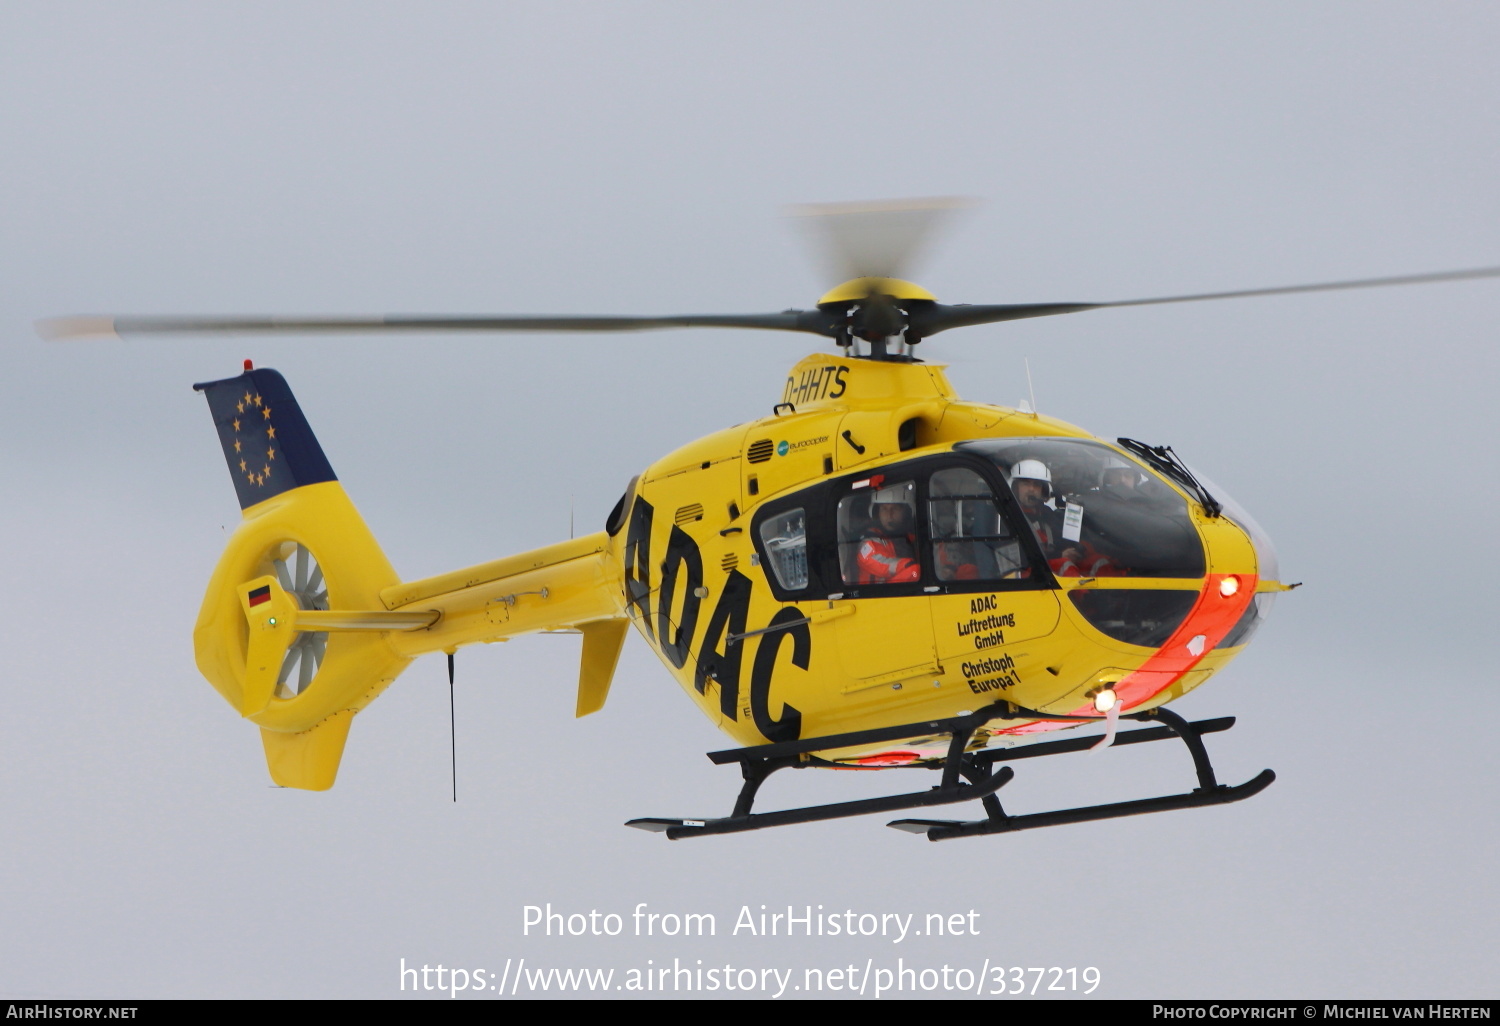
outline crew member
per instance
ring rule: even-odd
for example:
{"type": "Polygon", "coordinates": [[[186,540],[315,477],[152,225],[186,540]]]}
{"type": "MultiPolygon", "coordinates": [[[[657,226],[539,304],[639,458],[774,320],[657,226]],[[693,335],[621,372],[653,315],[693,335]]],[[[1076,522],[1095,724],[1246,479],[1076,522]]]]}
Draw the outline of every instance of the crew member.
{"type": "Polygon", "coordinates": [[[1063,513],[1046,504],[1052,493],[1051,472],[1042,460],[1022,459],[1012,467],[1010,484],[1027,522],[1031,527],[1052,570],[1059,576],[1099,576],[1109,562],[1084,543],[1062,539],[1063,513]]]}
{"type": "Polygon", "coordinates": [[[1012,467],[1010,485],[1024,516],[1034,533],[1046,558],[1050,560],[1060,555],[1062,513],[1046,504],[1052,489],[1050,472],[1044,461],[1033,459],[1022,459],[1012,467]]]}
{"type": "Polygon", "coordinates": [[[1100,490],[1102,494],[1124,501],[1134,501],[1143,498],[1139,487],[1141,476],[1139,472],[1123,466],[1114,466],[1103,470],[1100,490]]]}
{"type": "Polygon", "coordinates": [[[960,540],[949,539],[936,542],[934,546],[935,556],[935,570],[939,579],[945,581],[969,581],[978,579],[979,574],[977,565],[974,560],[974,542],[966,539],[960,540]]]}
{"type": "Polygon", "coordinates": [[[857,562],[860,584],[918,582],[922,573],[917,559],[914,532],[914,511],[910,495],[910,483],[882,488],[876,491],[871,503],[871,521],[863,536],[858,549],[857,562]]]}

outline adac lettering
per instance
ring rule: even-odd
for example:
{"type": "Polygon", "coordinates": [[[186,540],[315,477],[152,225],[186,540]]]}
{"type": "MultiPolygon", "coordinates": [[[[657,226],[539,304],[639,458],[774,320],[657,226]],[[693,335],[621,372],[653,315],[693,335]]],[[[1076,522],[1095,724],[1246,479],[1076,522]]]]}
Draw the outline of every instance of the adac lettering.
{"type": "Polygon", "coordinates": [[[1003,613],[996,612],[999,597],[994,594],[974,597],[971,601],[970,619],[954,624],[957,636],[970,638],[975,649],[986,649],[1005,645],[1005,628],[1015,629],[1015,616],[1013,612],[1003,613]]]}
{"type": "Polygon", "coordinates": [[[748,613],[755,583],[737,570],[729,571],[696,649],[692,642],[702,610],[703,561],[698,543],[678,526],[671,528],[665,555],[659,567],[660,579],[653,588],[650,538],[654,509],[638,495],[631,510],[624,555],[627,610],[648,639],[674,668],[683,668],[692,657],[694,686],[699,694],[706,694],[710,684],[718,686],[720,714],[732,719],[750,718],[769,741],[795,740],[800,736],[801,716],[796,708],[785,704],[777,718],[771,715],[771,690],[782,645],[790,645],[789,660],[799,671],[810,666],[812,638],[803,614],[796,607],[783,607],[774,614],[765,633],[735,641],[729,639],[748,633],[748,613]],[[749,644],[757,646],[752,658],[748,705],[741,709],[741,678],[749,644]],[[673,608],[681,590],[682,611],[674,621],[673,608]]]}
{"type": "Polygon", "coordinates": [[[798,375],[788,377],[782,401],[797,404],[842,397],[846,388],[845,377],[849,370],[849,366],[832,364],[806,369],[798,375]]]}
{"type": "Polygon", "coordinates": [[[654,639],[650,618],[650,543],[654,508],[641,497],[637,496],[631,510],[624,556],[624,570],[626,610],[650,641],[654,639]]]}
{"type": "Polygon", "coordinates": [[[811,636],[805,616],[796,607],[783,607],[773,616],[766,633],[761,636],[752,671],[750,709],[756,727],[769,742],[793,741],[800,737],[800,712],[789,704],[784,704],[781,717],[773,719],[770,713],[770,691],[779,648],[788,641],[792,646],[791,663],[799,669],[807,670],[810,658],[811,636]]]}
{"type": "Polygon", "coordinates": [[[688,655],[688,648],[695,630],[702,600],[703,567],[699,547],[680,527],[673,525],[663,565],[657,617],[657,639],[662,654],[674,668],[683,667],[688,655]],[[670,619],[679,578],[684,567],[686,572],[682,611],[675,633],[671,631],[670,619]]]}
{"type": "Polygon", "coordinates": [[[700,694],[704,694],[710,680],[714,681],[720,689],[720,712],[732,720],[738,717],[739,681],[744,649],[743,642],[728,642],[729,636],[745,634],[749,606],[753,583],[736,569],[729,573],[709,622],[699,649],[695,674],[695,688],[700,694]]]}

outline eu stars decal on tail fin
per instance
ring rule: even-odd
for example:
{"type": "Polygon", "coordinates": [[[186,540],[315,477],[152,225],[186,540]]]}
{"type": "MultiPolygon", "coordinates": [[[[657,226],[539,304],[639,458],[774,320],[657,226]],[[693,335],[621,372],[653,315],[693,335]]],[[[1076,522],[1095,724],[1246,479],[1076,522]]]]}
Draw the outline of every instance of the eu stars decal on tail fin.
{"type": "Polygon", "coordinates": [[[193,385],[207,398],[242,509],[299,486],[337,479],[282,375],[272,369],[253,369],[248,362],[245,372],[237,377],[193,385]]]}

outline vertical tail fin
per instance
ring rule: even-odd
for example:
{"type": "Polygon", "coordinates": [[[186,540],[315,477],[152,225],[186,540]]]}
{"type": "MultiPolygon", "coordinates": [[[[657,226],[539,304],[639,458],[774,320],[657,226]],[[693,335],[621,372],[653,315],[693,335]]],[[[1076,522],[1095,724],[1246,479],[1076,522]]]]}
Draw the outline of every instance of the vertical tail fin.
{"type": "Polygon", "coordinates": [[[237,377],[193,385],[207,398],[242,509],[301,486],[338,480],[284,378],[276,370],[248,368],[237,377]]]}

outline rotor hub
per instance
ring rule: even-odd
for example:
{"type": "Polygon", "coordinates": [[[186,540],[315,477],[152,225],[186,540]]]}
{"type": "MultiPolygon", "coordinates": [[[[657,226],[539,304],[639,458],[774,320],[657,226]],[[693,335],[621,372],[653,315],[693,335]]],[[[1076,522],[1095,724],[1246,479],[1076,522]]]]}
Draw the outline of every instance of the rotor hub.
{"type": "Polygon", "coordinates": [[[842,349],[853,350],[857,341],[868,342],[868,353],[850,352],[851,356],[879,360],[911,361],[910,348],[921,341],[921,337],[911,330],[911,315],[915,310],[932,307],[937,302],[930,292],[911,282],[893,278],[863,277],[849,280],[824,295],[817,304],[819,309],[838,318],[834,340],[842,349]]]}

